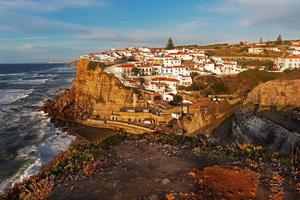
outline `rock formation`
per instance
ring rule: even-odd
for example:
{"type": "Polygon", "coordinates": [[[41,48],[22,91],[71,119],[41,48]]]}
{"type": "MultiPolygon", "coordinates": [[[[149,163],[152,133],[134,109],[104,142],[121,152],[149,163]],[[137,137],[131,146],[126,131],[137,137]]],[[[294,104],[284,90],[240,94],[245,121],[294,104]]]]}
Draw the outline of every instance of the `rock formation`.
{"type": "Polygon", "coordinates": [[[255,112],[244,108],[238,108],[235,112],[233,116],[227,121],[223,122],[223,124],[214,131],[213,135],[221,142],[228,141],[238,143],[247,143],[264,146],[269,148],[278,150],[282,153],[287,154],[292,154],[300,150],[300,133],[291,131],[279,125],[272,122],[266,118],[258,116],[255,112]],[[223,133],[226,132],[226,134],[223,133]]]}
{"type": "Polygon", "coordinates": [[[245,101],[244,104],[257,104],[262,107],[266,107],[275,106],[279,108],[290,107],[300,107],[300,79],[296,79],[294,80],[276,80],[261,84],[256,87],[250,92],[245,101]]]}
{"type": "Polygon", "coordinates": [[[198,186],[201,199],[242,199],[246,200],[255,199],[258,188],[258,181],[256,178],[254,173],[250,171],[239,169],[241,168],[228,168],[216,166],[211,167],[206,167],[201,171],[191,172],[190,174],[193,178],[195,182],[198,186]]]}
{"type": "Polygon", "coordinates": [[[48,100],[43,107],[44,111],[50,114],[53,119],[60,121],[71,121],[85,119],[93,115],[103,119],[108,119],[110,115],[116,111],[119,111],[121,107],[140,106],[144,106],[146,102],[144,98],[146,95],[131,88],[123,86],[119,80],[114,75],[105,73],[99,66],[94,69],[89,69],[90,60],[82,59],[77,62],[77,72],[73,87],[70,89],[59,95],[52,101],[48,100]]]}

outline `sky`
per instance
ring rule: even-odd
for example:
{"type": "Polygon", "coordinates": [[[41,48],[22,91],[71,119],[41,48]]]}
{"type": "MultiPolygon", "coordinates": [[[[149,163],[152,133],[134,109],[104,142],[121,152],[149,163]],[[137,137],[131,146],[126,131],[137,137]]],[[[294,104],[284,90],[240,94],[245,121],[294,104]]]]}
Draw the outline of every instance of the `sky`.
{"type": "Polygon", "coordinates": [[[265,40],[275,40],[280,33],[286,39],[300,39],[300,0],[295,0],[0,0],[0,63],[51,62],[72,61],[82,55],[92,52],[106,50],[112,48],[119,48],[133,46],[164,47],[168,38],[172,37],[175,45],[190,44],[234,43],[244,40],[254,42],[258,41],[261,37],[265,40]]]}

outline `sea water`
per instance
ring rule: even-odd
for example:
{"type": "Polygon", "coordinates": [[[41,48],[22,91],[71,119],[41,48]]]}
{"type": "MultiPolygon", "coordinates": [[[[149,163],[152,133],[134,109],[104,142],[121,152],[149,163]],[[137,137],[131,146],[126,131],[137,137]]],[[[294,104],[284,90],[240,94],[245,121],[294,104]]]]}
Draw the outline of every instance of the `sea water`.
{"type": "Polygon", "coordinates": [[[62,131],[51,123],[49,118],[44,112],[39,110],[44,101],[49,98],[53,98],[63,90],[71,87],[75,74],[75,68],[68,67],[63,64],[0,64],[0,192],[2,192],[7,188],[13,186],[14,183],[21,181],[36,173],[40,170],[41,166],[47,163],[57,154],[61,151],[65,150],[75,138],[62,131]]]}

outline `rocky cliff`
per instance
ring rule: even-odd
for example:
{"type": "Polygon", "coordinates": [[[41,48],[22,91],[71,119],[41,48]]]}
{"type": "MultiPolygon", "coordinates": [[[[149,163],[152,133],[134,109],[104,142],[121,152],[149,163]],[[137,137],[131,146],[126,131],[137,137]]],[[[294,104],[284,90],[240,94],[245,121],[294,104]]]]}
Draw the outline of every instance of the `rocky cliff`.
{"type": "Polygon", "coordinates": [[[123,86],[119,80],[114,75],[105,73],[101,67],[90,67],[90,60],[82,59],[77,62],[77,72],[73,87],[58,96],[53,101],[49,100],[44,104],[43,110],[50,114],[52,118],[61,121],[69,121],[85,119],[93,115],[103,119],[108,119],[111,114],[120,110],[121,107],[132,106],[144,106],[146,101],[143,94],[131,88],[123,86]]]}
{"type": "Polygon", "coordinates": [[[296,79],[294,80],[276,80],[261,84],[256,87],[250,92],[245,101],[244,104],[258,104],[259,106],[266,107],[275,106],[279,108],[292,107],[300,107],[300,79],[296,79]]]}
{"type": "MultiPolygon", "coordinates": [[[[273,122],[266,117],[262,117],[259,113],[243,108],[238,108],[234,113],[232,117],[225,121],[216,129],[215,129],[213,134],[216,139],[223,143],[226,141],[228,142],[241,143],[247,143],[264,146],[269,148],[278,150],[282,153],[287,154],[292,154],[299,150],[300,153],[300,134],[299,130],[293,129],[289,129],[273,122]]],[[[294,123],[300,123],[299,118],[298,121],[294,121],[294,123]]]]}
{"type": "Polygon", "coordinates": [[[225,119],[232,114],[236,106],[235,104],[230,104],[226,101],[217,104],[212,102],[210,105],[206,105],[205,107],[200,106],[197,111],[190,116],[187,116],[182,119],[182,124],[187,133],[186,134],[190,136],[195,136],[199,134],[203,134],[210,135],[214,128],[215,128],[225,119]]]}

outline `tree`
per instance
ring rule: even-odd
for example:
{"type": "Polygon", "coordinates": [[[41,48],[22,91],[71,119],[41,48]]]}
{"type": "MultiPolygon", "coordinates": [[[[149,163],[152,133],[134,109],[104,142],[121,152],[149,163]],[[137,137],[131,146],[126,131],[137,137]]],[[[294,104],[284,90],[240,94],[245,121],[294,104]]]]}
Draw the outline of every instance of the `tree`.
{"type": "Polygon", "coordinates": [[[166,47],[167,50],[170,50],[174,48],[174,46],[172,38],[170,37],[168,40],[166,47]]]}
{"type": "Polygon", "coordinates": [[[260,42],[262,45],[263,41],[262,36],[260,39],[260,42]]]}
{"type": "Polygon", "coordinates": [[[183,100],[183,97],[180,95],[175,95],[173,98],[173,102],[176,104],[181,104],[183,100]]]}
{"type": "Polygon", "coordinates": [[[140,70],[136,67],[132,68],[131,72],[132,72],[135,76],[139,74],[140,70]]]}
{"type": "Polygon", "coordinates": [[[277,43],[278,44],[282,44],[283,40],[282,41],[282,37],[280,33],[277,38],[276,44],[277,43]]]}

